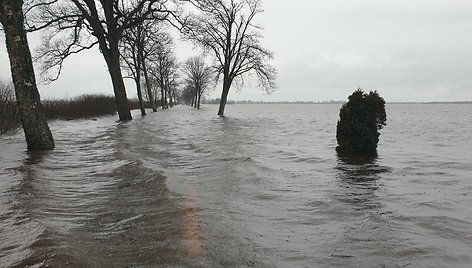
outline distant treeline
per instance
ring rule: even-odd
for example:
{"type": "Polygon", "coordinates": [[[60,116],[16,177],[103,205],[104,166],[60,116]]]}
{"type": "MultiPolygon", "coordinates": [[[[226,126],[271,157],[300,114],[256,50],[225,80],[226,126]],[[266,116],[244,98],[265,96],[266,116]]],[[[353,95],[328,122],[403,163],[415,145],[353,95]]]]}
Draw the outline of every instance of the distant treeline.
{"type": "MultiPolygon", "coordinates": [[[[46,100],[42,102],[47,119],[79,119],[90,118],[108,115],[113,115],[117,113],[117,110],[114,96],[97,94],[86,94],[70,99],[46,100]]],[[[129,100],[130,110],[139,109],[139,101],[136,99],[129,100]]],[[[151,108],[151,105],[145,103],[146,108],[151,108]]]]}
{"type": "MultiPolygon", "coordinates": [[[[312,101],[284,101],[272,102],[260,101],[244,100],[238,101],[228,100],[227,104],[343,104],[346,102],[344,101],[332,101],[334,100],[328,101],[322,101],[318,102],[312,101]]],[[[211,100],[202,99],[202,103],[207,104],[217,104],[221,103],[219,98],[215,99],[209,99],[211,100]]]]}
{"type": "MultiPolygon", "coordinates": [[[[92,118],[108,115],[115,115],[117,110],[114,96],[88,94],[69,99],[47,100],[42,101],[44,113],[49,120],[57,119],[62,120],[66,120],[92,118]]],[[[0,134],[17,129],[21,126],[20,118],[16,103],[15,97],[13,93],[12,86],[2,83],[0,86],[0,134]]],[[[129,103],[131,109],[139,109],[139,104],[138,100],[130,100],[129,103]]],[[[149,108],[150,108],[150,105],[145,105],[149,108]]]]}
{"type": "Polygon", "coordinates": [[[450,102],[388,102],[388,104],[472,104],[472,101],[452,101],[450,102]]]}
{"type": "MultiPolygon", "coordinates": [[[[347,101],[316,101],[280,101],[276,102],[258,101],[247,100],[237,101],[229,100],[226,104],[345,104],[347,101]]],[[[454,101],[452,102],[387,102],[387,104],[472,104],[472,101],[454,101]]],[[[215,99],[209,99],[211,100],[202,99],[202,104],[219,104],[220,100],[219,98],[215,99]]]]}

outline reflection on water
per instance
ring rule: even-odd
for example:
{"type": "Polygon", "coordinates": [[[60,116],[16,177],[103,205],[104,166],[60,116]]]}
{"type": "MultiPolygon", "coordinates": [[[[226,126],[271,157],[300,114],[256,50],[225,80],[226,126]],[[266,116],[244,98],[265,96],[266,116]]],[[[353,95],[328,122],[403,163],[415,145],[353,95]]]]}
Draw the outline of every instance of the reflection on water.
{"type": "Polygon", "coordinates": [[[334,203],[331,209],[336,210],[337,220],[341,223],[338,237],[326,243],[326,253],[330,258],[324,260],[323,265],[332,266],[346,266],[363,267],[368,263],[362,257],[375,248],[375,255],[369,256],[371,262],[389,265],[397,265],[387,260],[388,248],[393,246],[394,231],[383,217],[389,213],[385,208],[379,195],[380,187],[383,176],[389,173],[392,169],[378,165],[377,155],[366,156],[346,155],[337,155],[336,176],[336,185],[331,194],[334,203]]]}
{"type": "Polygon", "coordinates": [[[192,257],[197,257],[203,255],[202,235],[201,226],[201,222],[199,218],[199,213],[201,209],[197,207],[197,202],[198,194],[197,190],[194,188],[185,191],[185,198],[186,200],[184,204],[184,237],[186,241],[187,254],[192,257]]]}
{"type": "Polygon", "coordinates": [[[382,173],[389,172],[389,168],[377,165],[377,155],[358,156],[354,155],[338,155],[338,161],[336,169],[338,170],[338,188],[336,191],[335,197],[338,201],[343,202],[353,207],[357,210],[372,209],[377,209],[381,206],[375,193],[378,188],[378,182],[381,177],[382,173]]]}
{"type": "MultiPolygon", "coordinates": [[[[9,189],[5,189],[4,193],[9,193],[1,196],[2,207],[0,231],[1,236],[0,243],[0,247],[1,251],[0,255],[1,265],[9,266],[17,262],[18,259],[26,259],[33,254],[37,246],[37,241],[46,233],[46,228],[41,222],[32,220],[31,219],[36,212],[36,203],[39,189],[35,185],[35,179],[42,175],[40,165],[48,153],[47,151],[41,151],[37,152],[27,152],[23,161],[19,167],[10,169],[8,173],[13,177],[8,178],[2,176],[1,180],[6,179],[16,180],[9,189]]],[[[54,246],[48,241],[44,242],[49,246],[54,246]]],[[[30,263],[27,260],[25,264],[30,263]]]]}
{"type": "Polygon", "coordinates": [[[336,155],[335,131],[340,105],[231,105],[225,118],[215,117],[216,107],[204,107],[198,110],[180,106],[123,123],[116,123],[114,117],[104,117],[97,120],[55,121],[51,123],[57,147],[51,152],[28,154],[23,151],[24,142],[21,134],[0,137],[0,267],[341,267],[469,267],[472,262],[472,227],[471,142],[472,124],[472,106],[452,106],[398,105],[388,106],[389,126],[383,129],[377,156],[367,158],[336,155]]]}

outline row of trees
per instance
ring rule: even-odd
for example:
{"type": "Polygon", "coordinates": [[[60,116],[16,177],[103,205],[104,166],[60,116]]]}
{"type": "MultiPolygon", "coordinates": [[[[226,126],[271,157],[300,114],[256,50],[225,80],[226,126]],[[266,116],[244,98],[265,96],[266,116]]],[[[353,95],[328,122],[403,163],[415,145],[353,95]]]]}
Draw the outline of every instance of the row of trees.
{"type": "Polygon", "coordinates": [[[2,24],[6,42],[7,50],[9,57],[13,82],[14,83],[17,105],[27,144],[28,149],[35,150],[40,149],[51,149],[55,147],[54,140],[43,112],[39,94],[36,83],[32,60],[26,33],[24,30],[23,0],[0,0],[0,23],[2,24]]]}
{"type": "Polygon", "coordinates": [[[272,53],[260,46],[261,28],[253,23],[254,17],[262,12],[260,0],[135,0],[28,0],[22,1],[0,0],[0,20],[4,28],[11,65],[16,94],[26,136],[40,137],[51,141],[40,146],[28,141],[29,148],[54,148],[53,141],[42,113],[26,36],[26,31],[43,31],[43,41],[39,49],[38,58],[42,66],[43,74],[53,81],[59,78],[65,60],[70,56],[95,47],[99,49],[107,65],[114,92],[117,109],[120,120],[132,120],[124,80],[125,76],[134,79],[142,114],[144,114],[143,94],[152,104],[153,110],[157,111],[157,96],[160,95],[163,109],[174,103],[177,97],[176,90],[179,70],[171,37],[165,29],[170,26],[177,28],[182,34],[183,38],[202,48],[205,54],[213,59],[211,66],[205,66],[205,60],[201,57],[192,58],[186,61],[181,69],[185,75],[183,97],[198,108],[202,95],[212,82],[221,82],[223,88],[218,114],[223,115],[229,92],[233,84],[242,85],[248,74],[253,74],[260,80],[260,86],[267,92],[274,90],[275,70],[267,63],[272,57],[272,53]],[[28,135],[27,131],[38,128],[40,133],[28,135]],[[193,13],[186,12],[185,5],[192,5],[193,13]]]}

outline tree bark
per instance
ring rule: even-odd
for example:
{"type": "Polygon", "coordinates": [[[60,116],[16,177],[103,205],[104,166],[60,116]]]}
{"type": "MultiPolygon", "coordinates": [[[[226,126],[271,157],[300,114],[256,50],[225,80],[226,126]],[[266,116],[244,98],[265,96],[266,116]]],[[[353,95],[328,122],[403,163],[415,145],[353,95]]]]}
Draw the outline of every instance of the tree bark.
{"type": "Polygon", "coordinates": [[[140,75],[139,68],[136,75],[135,84],[136,82],[136,84],[138,99],[141,112],[141,115],[144,116],[146,115],[146,113],[143,100],[141,87],[140,80],[140,75]]]}
{"type": "Polygon", "coordinates": [[[170,88],[167,92],[167,93],[169,100],[169,105],[172,109],[174,101],[173,100],[172,90],[170,88]]]}
{"type": "Polygon", "coordinates": [[[141,84],[141,57],[142,52],[140,47],[138,45],[137,50],[137,54],[138,53],[136,57],[132,57],[134,58],[134,64],[136,68],[136,73],[135,79],[136,87],[138,98],[139,105],[142,117],[143,116],[147,115],[146,114],[145,108],[143,100],[141,84]]]}
{"type": "Polygon", "coordinates": [[[227,101],[227,99],[231,85],[231,81],[229,79],[225,78],[223,84],[223,89],[220,102],[218,114],[220,116],[224,116],[224,112],[227,101]]]}
{"type": "Polygon", "coordinates": [[[202,93],[200,88],[198,89],[197,98],[198,96],[197,103],[197,109],[200,109],[201,99],[201,93],[202,93]]]}
{"type": "Polygon", "coordinates": [[[167,108],[165,109],[169,108],[169,105],[167,101],[167,89],[168,88],[164,87],[164,106],[167,108]]]}
{"type": "Polygon", "coordinates": [[[15,88],[16,99],[27,144],[27,148],[31,150],[42,150],[53,149],[55,146],[52,134],[48,126],[47,121],[44,115],[39,92],[37,88],[33,65],[27,37],[24,29],[23,0],[0,0],[0,21],[4,28],[7,49],[9,56],[13,81],[15,88]]]}
{"type": "Polygon", "coordinates": [[[176,90],[173,90],[173,98],[175,102],[174,105],[178,105],[178,102],[176,90]]]}
{"type": "Polygon", "coordinates": [[[166,109],[165,100],[165,95],[164,91],[165,92],[164,86],[161,82],[160,84],[161,92],[161,103],[162,109],[166,109]]]}
{"type": "Polygon", "coordinates": [[[157,112],[156,102],[154,99],[153,92],[152,94],[152,89],[149,77],[149,75],[147,72],[147,68],[144,62],[142,62],[143,74],[145,79],[146,87],[150,103],[151,103],[152,108],[153,112],[157,112]]]}
{"type": "Polygon", "coordinates": [[[118,38],[116,37],[113,39],[108,39],[108,41],[105,41],[104,37],[100,36],[100,37],[96,36],[99,40],[100,49],[105,60],[107,65],[112,82],[115,98],[116,103],[120,121],[124,121],[133,120],[130,112],[126,90],[120,64],[120,54],[118,44],[118,38]],[[108,48],[107,43],[110,43],[108,48]]]}
{"type": "Polygon", "coordinates": [[[118,59],[112,59],[112,63],[110,64],[108,66],[113,86],[115,98],[120,121],[127,121],[132,119],[129,107],[125,86],[118,59]]]}

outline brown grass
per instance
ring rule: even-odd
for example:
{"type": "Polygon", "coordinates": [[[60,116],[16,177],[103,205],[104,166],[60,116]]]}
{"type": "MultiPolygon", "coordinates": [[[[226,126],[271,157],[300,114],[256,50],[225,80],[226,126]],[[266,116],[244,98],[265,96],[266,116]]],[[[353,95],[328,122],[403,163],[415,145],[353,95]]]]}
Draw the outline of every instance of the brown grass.
{"type": "Polygon", "coordinates": [[[16,100],[13,91],[13,87],[11,84],[0,81],[0,134],[4,134],[4,133],[18,129],[21,125],[19,114],[16,104],[16,100]]]}
{"type": "Polygon", "coordinates": [[[45,114],[48,119],[64,119],[68,120],[75,119],[79,119],[97,117],[107,115],[112,115],[116,113],[116,104],[113,96],[99,95],[84,95],[71,99],[47,100],[42,101],[45,114]]]}
{"type": "MultiPolygon", "coordinates": [[[[113,96],[91,94],[87,94],[71,99],[45,100],[42,101],[43,108],[46,118],[49,119],[69,120],[78,119],[93,118],[108,115],[114,115],[117,111],[115,100],[113,96]]],[[[6,83],[0,80],[0,134],[3,134],[7,132],[17,130],[21,125],[19,113],[16,104],[13,87],[12,83],[6,83]]],[[[133,99],[128,101],[130,109],[139,109],[139,103],[137,99],[133,99]]],[[[151,105],[146,102],[146,108],[151,108],[151,105]]]]}

